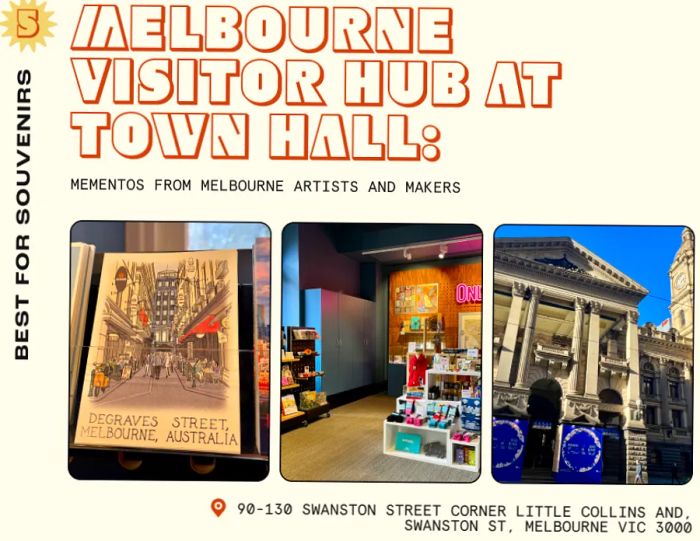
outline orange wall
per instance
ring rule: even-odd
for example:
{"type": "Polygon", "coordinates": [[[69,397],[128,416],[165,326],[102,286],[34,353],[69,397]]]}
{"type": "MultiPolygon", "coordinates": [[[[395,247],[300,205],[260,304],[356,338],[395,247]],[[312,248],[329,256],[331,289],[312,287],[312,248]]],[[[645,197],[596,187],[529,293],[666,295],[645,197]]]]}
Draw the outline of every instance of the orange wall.
{"type": "MultiPolygon", "coordinates": [[[[445,329],[443,340],[447,347],[457,347],[458,329],[458,313],[463,312],[481,312],[482,303],[475,303],[457,304],[455,296],[456,287],[460,282],[469,285],[482,285],[482,263],[472,263],[452,266],[411,269],[392,272],[389,277],[389,348],[390,354],[396,353],[400,346],[406,347],[409,341],[422,342],[422,335],[416,334],[399,335],[401,321],[410,319],[411,314],[395,314],[396,288],[400,286],[408,286],[433,283],[439,283],[438,311],[444,317],[445,329]]],[[[413,314],[421,317],[430,316],[435,314],[413,314]]]]}

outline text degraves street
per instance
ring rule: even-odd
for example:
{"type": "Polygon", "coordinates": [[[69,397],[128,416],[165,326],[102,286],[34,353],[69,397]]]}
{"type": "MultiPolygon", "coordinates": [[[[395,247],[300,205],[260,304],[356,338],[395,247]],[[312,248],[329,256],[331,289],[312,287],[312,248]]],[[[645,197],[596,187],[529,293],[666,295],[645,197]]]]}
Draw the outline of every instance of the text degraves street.
{"type": "MultiPolygon", "coordinates": [[[[92,412],[89,415],[88,424],[80,429],[82,438],[108,439],[133,442],[138,441],[150,441],[158,444],[156,429],[162,421],[157,415],[124,415],[108,413],[104,414],[92,412]]],[[[176,416],[165,420],[169,429],[166,435],[166,442],[191,443],[225,446],[238,445],[235,433],[230,429],[227,418],[214,418],[183,416],[176,416]]]]}

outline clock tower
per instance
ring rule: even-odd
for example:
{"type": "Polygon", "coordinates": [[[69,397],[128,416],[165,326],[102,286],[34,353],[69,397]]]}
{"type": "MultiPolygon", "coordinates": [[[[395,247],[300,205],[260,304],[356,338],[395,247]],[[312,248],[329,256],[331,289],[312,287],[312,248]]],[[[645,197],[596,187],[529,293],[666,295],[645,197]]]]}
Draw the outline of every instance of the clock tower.
{"type": "Polygon", "coordinates": [[[682,235],[682,243],[677,252],[669,271],[671,290],[671,303],[669,307],[671,314],[672,327],[676,329],[682,338],[693,339],[693,314],[694,278],[694,233],[688,228],[684,228],[682,235]]]}

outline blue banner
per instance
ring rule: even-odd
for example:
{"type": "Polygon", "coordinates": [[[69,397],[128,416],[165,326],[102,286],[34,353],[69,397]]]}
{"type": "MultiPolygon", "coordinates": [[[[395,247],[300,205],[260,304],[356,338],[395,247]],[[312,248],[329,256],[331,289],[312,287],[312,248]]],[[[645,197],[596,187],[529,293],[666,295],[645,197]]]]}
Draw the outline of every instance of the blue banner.
{"type": "Polygon", "coordinates": [[[562,424],[562,430],[559,461],[559,471],[554,475],[557,483],[601,483],[603,462],[602,453],[602,446],[603,432],[600,428],[567,424],[562,424]]]}
{"type": "Polygon", "coordinates": [[[493,431],[492,440],[493,446],[492,473],[497,482],[509,483],[521,481],[526,441],[528,429],[528,420],[493,417],[493,431]]]}

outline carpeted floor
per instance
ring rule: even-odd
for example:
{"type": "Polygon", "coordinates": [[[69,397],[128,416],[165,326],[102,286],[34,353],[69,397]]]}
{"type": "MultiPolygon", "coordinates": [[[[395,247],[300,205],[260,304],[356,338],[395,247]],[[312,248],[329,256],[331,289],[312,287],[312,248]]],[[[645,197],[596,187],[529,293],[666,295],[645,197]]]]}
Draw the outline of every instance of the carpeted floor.
{"type": "Polygon", "coordinates": [[[377,481],[412,482],[473,482],[478,478],[478,474],[458,470],[454,468],[383,455],[383,420],[395,409],[395,399],[384,395],[375,395],[332,410],[331,417],[319,419],[307,427],[302,427],[282,435],[281,456],[282,475],[288,480],[303,481],[377,481]]]}

